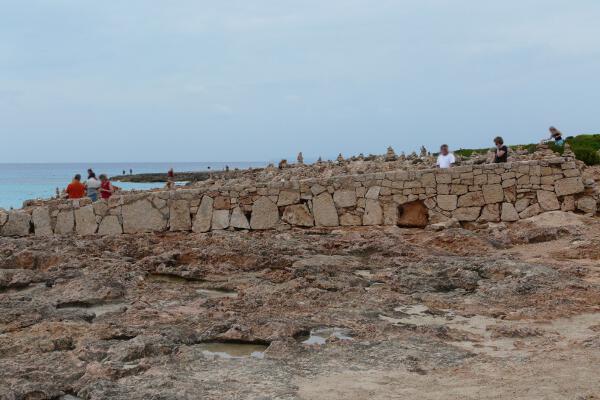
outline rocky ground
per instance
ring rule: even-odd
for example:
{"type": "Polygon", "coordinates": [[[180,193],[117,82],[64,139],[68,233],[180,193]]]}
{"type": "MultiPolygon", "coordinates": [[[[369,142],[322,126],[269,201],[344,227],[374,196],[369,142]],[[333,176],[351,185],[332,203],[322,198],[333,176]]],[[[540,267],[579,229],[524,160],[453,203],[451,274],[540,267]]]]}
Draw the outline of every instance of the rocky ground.
{"type": "Polygon", "coordinates": [[[93,238],[0,238],[0,399],[348,399],[600,399],[600,219],[552,211],[511,225],[487,224],[438,231],[384,227],[296,230],[260,232],[172,233],[93,238]]]}

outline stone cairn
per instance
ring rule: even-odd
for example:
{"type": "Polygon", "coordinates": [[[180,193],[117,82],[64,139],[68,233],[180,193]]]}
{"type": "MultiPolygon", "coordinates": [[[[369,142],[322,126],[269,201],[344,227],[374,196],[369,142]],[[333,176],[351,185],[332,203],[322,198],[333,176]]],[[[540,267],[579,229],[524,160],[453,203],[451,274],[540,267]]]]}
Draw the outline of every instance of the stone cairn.
{"type": "Polygon", "coordinates": [[[395,161],[397,158],[395,152],[391,146],[388,146],[385,158],[385,161],[395,161]]]}
{"type": "Polygon", "coordinates": [[[344,162],[344,158],[340,152],[336,160],[338,163],[342,163],[344,162]]]}
{"type": "Polygon", "coordinates": [[[302,152],[299,152],[297,158],[297,163],[301,165],[304,164],[304,160],[302,152]]]}
{"type": "Polygon", "coordinates": [[[421,146],[420,151],[420,157],[423,158],[427,157],[428,153],[427,148],[426,150],[425,146],[421,146]]]}

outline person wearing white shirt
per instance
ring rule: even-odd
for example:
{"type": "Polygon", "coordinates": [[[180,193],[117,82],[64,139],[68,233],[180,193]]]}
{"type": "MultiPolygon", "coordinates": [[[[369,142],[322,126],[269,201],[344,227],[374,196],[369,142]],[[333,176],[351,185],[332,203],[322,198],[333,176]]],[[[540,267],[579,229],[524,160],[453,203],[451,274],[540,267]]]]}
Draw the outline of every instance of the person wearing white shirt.
{"type": "Polygon", "coordinates": [[[444,169],[449,168],[455,163],[455,158],[453,154],[449,153],[449,149],[447,144],[443,144],[440,148],[440,154],[438,155],[437,162],[437,167],[442,168],[444,169]]]}
{"type": "Polygon", "coordinates": [[[85,183],[86,188],[87,192],[87,196],[94,202],[97,200],[98,196],[98,190],[101,185],[101,181],[97,180],[95,174],[92,172],[89,177],[85,183]]]}

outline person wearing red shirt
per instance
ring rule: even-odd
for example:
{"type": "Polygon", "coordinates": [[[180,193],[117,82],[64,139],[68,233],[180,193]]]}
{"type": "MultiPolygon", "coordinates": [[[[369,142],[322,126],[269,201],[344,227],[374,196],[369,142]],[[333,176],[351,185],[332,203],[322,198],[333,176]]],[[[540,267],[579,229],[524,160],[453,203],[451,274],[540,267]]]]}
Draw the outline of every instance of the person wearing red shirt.
{"type": "Polygon", "coordinates": [[[101,185],[99,190],[101,195],[102,200],[103,199],[109,199],[112,195],[114,192],[114,188],[109,180],[106,175],[102,174],[100,176],[101,185]]]}
{"type": "Polygon", "coordinates": [[[66,191],[69,199],[78,199],[83,198],[86,194],[86,190],[85,186],[81,182],[81,178],[80,174],[76,174],[72,182],[67,186],[66,191]]]}

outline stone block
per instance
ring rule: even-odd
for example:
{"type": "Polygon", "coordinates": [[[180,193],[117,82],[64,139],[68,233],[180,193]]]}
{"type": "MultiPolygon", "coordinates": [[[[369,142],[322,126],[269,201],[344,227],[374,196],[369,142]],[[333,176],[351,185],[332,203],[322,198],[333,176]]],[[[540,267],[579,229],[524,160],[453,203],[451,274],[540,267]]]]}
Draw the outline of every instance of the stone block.
{"type": "Polygon", "coordinates": [[[355,190],[337,190],[334,194],[333,198],[335,205],[339,208],[354,207],[357,203],[357,198],[355,190]]]}
{"type": "Polygon", "coordinates": [[[363,216],[363,225],[382,225],[383,221],[383,210],[379,201],[372,199],[367,199],[365,208],[365,212],[363,216]]]}
{"type": "MultiPolygon", "coordinates": [[[[333,227],[339,225],[339,220],[337,212],[332,196],[328,193],[322,193],[313,199],[313,210],[316,227],[317,226],[333,227]]],[[[378,189],[377,192],[378,195],[378,189]]]]}
{"type": "Polygon", "coordinates": [[[222,230],[227,229],[230,225],[230,215],[229,210],[223,209],[219,210],[214,210],[212,215],[211,228],[213,230],[222,230]]]}
{"type": "Polygon", "coordinates": [[[279,192],[279,194],[277,204],[279,206],[286,206],[299,203],[300,201],[300,195],[299,191],[295,190],[283,190],[279,192]]]}
{"type": "Polygon", "coordinates": [[[119,235],[123,233],[123,229],[121,223],[116,215],[106,215],[102,220],[99,225],[98,230],[98,234],[104,236],[110,236],[119,235]]]}
{"type": "Polygon", "coordinates": [[[556,210],[560,209],[560,204],[555,193],[553,192],[542,190],[538,190],[536,193],[538,202],[543,211],[549,211],[556,210]]]}
{"type": "Polygon", "coordinates": [[[521,198],[516,201],[514,207],[515,208],[517,212],[521,212],[526,209],[529,205],[530,203],[530,199],[528,198],[521,198]]]}
{"type": "Polygon", "coordinates": [[[214,201],[213,198],[205,194],[202,198],[201,202],[193,222],[192,230],[195,232],[208,232],[211,228],[213,209],[213,205],[214,201]]]}
{"type": "MultiPolygon", "coordinates": [[[[262,196],[255,201],[252,207],[252,211],[250,223],[251,229],[258,230],[273,229],[279,221],[279,213],[277,205],[269,198],[262,196]]],[[[325,195],[331,197],[328,193],[324,192],[319,196],[325,195]]]]}
{"type": "Polygon", "coordinates": [[[310,227],[314,226],[314,219],[308,208],[305,204],[294,204],[286,207],[283,213],[282,220],[293,226],[310,227]]]}
{"type": "Polygon", "coordinates": [[[563,200],[561,204],[561,210],[564,211],[574,211],[576,207],[575,200],[574,196],[570,195],[572,196],[564,196],[563,200]]]}
{"type": "Polygon", "coordinates": [[[455,209],[452,213],[452,217],[459,221],[473,221],[477,220],[480,215],[481,207],[462,207],[455,209]]]}
{"type": "Polygon", "coordinates": [[[98,226],[92,204],[75,210],[74,212],[75,218],[75,229],[77,234],[82,236],[91,235],[95,234],[97,230],[98,226]]]}
{"type": "Polygon", "coordinates": [[[52,236],[53,234],[49,209],[48,207],[38,207],[33,210],[32,215],[32,221],[33,223],[35,236],[41,237],[45,237],[52,236]]]}
{"type": "Polygon", "coordinates": [[[499,222],[501,218],[500,211],[501,208],[499,202],[494,204],[489,204],[484,206],[482,210],[481,214],[479,218],[480,221],[493,222],[499,222]]]}
{"type": "Polygon", "coordinates": [[[236,229],[243,229],[248,230],[250,229],[250,225],[246,216],[240,207],[235,207],[232,212],[230,220],[230,226],[236,229]]]}
{"type": "Polygon", "coordinates": [[[231,200],[229,197],[223,196],[218,196],[214,198],[213,205],[213,209],[218,210],[229,210],[231,207],[231,200]]]}
{"type": "Polygon", "coordinates": [[[54,232],[60,235],[69,234],[73,232],[75,227],[75,221],[74,214],[73,210],[67,209],[68,210],[63,210],[58,213],[55,227],[54,232]]]}
{"type": "Polygon", "coordinates": [[[369,188],[365,196],[365,198],[370,199],[377,200],[379,196],[380,190],[381,188],[378,186],[374,186],[369,188]]]}
{"type": "Polygon", "coordinates": [[[383,203],[383,224],[386,225],[397,225],[398,217],[398,205],[392,202],[385,202],[387,203],[383,203]]]}
{"type": "Polygon", "coordinates": [[[482,186],[482,190],[484,199],[486,204],[501,203],[504,199],[504,194],[502,186],[499,184],[488,184],[482,186]]]}
{"type": "Polygon", "coordinates": [[[504,202],[506,203],[502,203],[501,214],[501,220],[507,222],[513,222],[518,220],[519,218],[517,211],[513,205],[513,204],[504,202]]]}
{"type": "Polygon", "coordinates": [[[559,180],[555,182],[555,191],[558,196],[563,196],[570,195],[583,192],[584,190],[584,186],[581,177],[571,177],[565,178],[559,180]]]}
{"type": "Polygon", "coordinates": [[[25,236],[29,235],[30,231],[31,215],[27,213],[22,211],[15,211],[9,211],[7,217],[6,221],[2,227],[2,232],[1,230],[3,236],[25,236]]]}
{"type": "Polygon", "coordinates": [[[192,224],[191,218],[190,214],[191,212],[189,204],[187,200],[176,200],[171,202],[169,216],[170,231],[187,231],[191,230],[192,224]]]}
{"type": "Polygon", "coordinates": [[[457,201],[458,197],[455,195],[439,195],[436,197],[436,201],[439,207],[443,210],[448,211],[452,211],[457,208],[457,201]]]}
{"type": "Polygon", "coordinates": [[[479,191],[474,192],[470,192],[459,197],[458,200],[458,207],[466,207],[481,206],[485,205],[485,201],[483,196],[483,192],[479,191]]]}
{"type": "Polygon", "coordinates": [[[588,214],[596,214],[598,209],[596,200],[593,197],[589,196],[585,196],[580,198],[579,198],[576,203],[577,209],[584,212],[588,214]]]}
{"type": "Polygon", "coordinates": [[[156,232],[166,230],[168,222],[161,212],[155,208],[149,200],[145,199],[141,199],[129,204],[122,205],[123,226],[124,232],[129,233],[156,232]]]}
{"type": "Polygon", "coordinates": [[[345,226],[358,226],[362,225],[362,220],[360,216],[358,215],[353,214],[349,213],[345,213],[340,216],[340,225],[345,226]]]}
{"type": "Polygon", "coordinates": [[[542,212],[540,205],[537,203],[535,203],[526,208],[525,210],[519,213],[519,217],[522,219],[528,218],[539,214],[542,212]]]}

